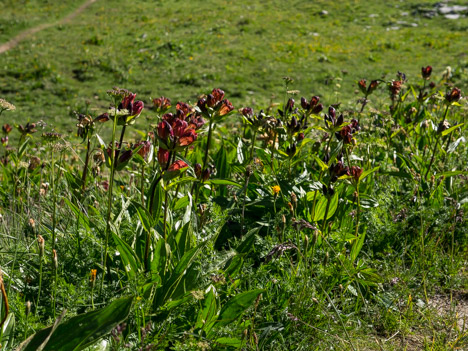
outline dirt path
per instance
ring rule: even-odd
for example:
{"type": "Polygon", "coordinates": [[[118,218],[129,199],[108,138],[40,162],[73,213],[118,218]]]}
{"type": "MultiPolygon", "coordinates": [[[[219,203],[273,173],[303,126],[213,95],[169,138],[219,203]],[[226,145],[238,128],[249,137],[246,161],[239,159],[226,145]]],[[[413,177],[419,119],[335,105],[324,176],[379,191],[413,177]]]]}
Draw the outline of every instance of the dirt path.
{"type": "Polygon", "coordinates": [[[87,0],[76,10],[60,20],[54,23],[47,23],[41,24],[37,26],[26,30],[18,34],[13,38],[9,41],[1,45],[0,46],[0,54],[1,54],[15,47],[22,41],[26,39],[36,33],[43,30],[51,27],[69,22],[78,15],[82,12],[89,6],[98,0],[87,0]]]}

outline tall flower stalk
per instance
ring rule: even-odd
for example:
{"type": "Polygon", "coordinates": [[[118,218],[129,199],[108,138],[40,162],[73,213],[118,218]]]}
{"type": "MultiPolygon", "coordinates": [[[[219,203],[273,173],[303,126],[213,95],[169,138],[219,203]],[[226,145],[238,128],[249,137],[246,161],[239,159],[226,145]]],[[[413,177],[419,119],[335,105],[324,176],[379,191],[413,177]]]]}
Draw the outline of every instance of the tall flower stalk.
{"type": "Polygon", "coordinates": [[[107,259],[111,220],[111,219],[114,179],[115,179],[116,164],[121,150],[125,131],[127,125],[134,123],[136,119],[140,114],[143,109],[144,105],[142,101],[135,101],[136,94],[130,92],[124,89],[115,88],[107,93],[114,98],[114,106],[109,112],[108,117],[113,119],[113,123],[111,145],[109,159],[110,169],[108,193],[105,236],[104,254],[102,264],[103,273],[100,286],[99,292],[101,295],[105,276],[104,272],[105,272],[107,265],[107,259]],[[118,124],[123,125],[120,138],[119,149],[116,149],[116,132],[118,124]],[[120,105],[117,103],[121,99],[120,105]]]}

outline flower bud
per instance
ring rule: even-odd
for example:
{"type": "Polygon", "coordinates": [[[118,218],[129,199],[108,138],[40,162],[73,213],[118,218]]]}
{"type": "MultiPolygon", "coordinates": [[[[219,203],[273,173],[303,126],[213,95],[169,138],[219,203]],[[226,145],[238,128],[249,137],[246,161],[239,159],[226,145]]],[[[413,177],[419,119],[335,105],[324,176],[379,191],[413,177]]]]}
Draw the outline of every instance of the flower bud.
{"type": "Polygon", "coordinates": [[[2,128],[2,129],[5,134],[9,134],[11,132],[12,128],[9,124],[4,124],[2,128]]]}
{"type": "Polygon", "coordinates": [[[27,301],[25,305],[25,315],[28,316],[30,314],[31,310],[31,302],[29,301],[27,301]]]}
{"type": "Polygon", "coordinates": [[[207,181],[210,177],[211,173],[211,170],[209,168],[205,169],[202,173],[202,179],[203,181],[207,181]]]}
{"type": "Polygon", "coordinates": [[[201,164],[197,163],[194,166],[194,171],[197,178],[200,178],[202,173],[202,168],[201,164]]]}
{"type": "Polygon", "coordinates": [[[422,67],[422,69],[421,70],[423,79],[428,80],[430,78],[432,71],[432,67],[430,66],[426,66],[428,67],[422,67]]]}
{"type": "Polygon", "coordinates": [[[58,267],[58,262],[57,253],[55,249],[53,249],[53,264],[55,269],[59,268],[58,267]]]}
{"type": "Polygon", "coordinates": [[[41,259],[44,255],[45,251],[45,242],[44,238],[40,235],[39,234],[37,238],[39,249],[39,256],[41,259]]]}
{"type": "Polygon", "coordinates": [[[459,101],[461,98],[461,91],[459,88],[455,87],[451,90],[452,91],[445,95],[445,98],[448,103],[451,103],[459,101]]]}

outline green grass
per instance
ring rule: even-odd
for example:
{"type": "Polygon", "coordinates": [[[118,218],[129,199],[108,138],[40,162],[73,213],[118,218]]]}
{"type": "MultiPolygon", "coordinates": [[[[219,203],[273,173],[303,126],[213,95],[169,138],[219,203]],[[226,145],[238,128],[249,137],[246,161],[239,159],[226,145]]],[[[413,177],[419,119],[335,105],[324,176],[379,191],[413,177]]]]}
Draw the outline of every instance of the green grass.
{"type": "MultiPolygon", "coordinates": [[[[299,90],[303,96],[321,95],[327,103],[341,102],[348,106],[355,104],[356,81],[360,79],[392,78],[398,70],[417,77],[421,66],[432,65],[436,75],[440,76],[447,66],[451,66],[462,82],[466,83],[465,31],[468,25],[468,19],[449,20],[439,16],[431,19],[412,13],[418,7],[431,8],[436,1],[424,2],[410,1],[402,3],[345,1],[338,4],[330,2],[236,1],[222,3],[214,1],[168,2],[136,1],[129,5],[124,0],[97,1],[70,23],[44,30],[23,42],[16,48],[0,56],[0,95],[19,106],[15,116],[18,121],[42,119],[63,131],[70,124],[69,111],[84,109],[86,101],[98,101],[102,108],[106,100],[104,92],[115,85],[138,91],[141,99],[150,104],[150,97],[167,96],[174,100],[195,101],[197,95],[219,86],[226,91],[236,107],[247,106],[267,107],[271,101],[282,102],[284,94],[283,76],[295,79],[288,89],[299,90]],[[396,22],[417,23],[417,28],[396,22]],[[328,11],[328,15],[320,15],[322,10],[328,11]]],[[[35,18],[23,12],[21,2],[8,3],[5,18],[29,19],[27,28],[50,19],[39,2],[29,1],[27,8],[34,9],[35,18]]],[[[64,14],[71,6],[62,1],[61,6],[53,10],[57,14],[64,14]]]]}

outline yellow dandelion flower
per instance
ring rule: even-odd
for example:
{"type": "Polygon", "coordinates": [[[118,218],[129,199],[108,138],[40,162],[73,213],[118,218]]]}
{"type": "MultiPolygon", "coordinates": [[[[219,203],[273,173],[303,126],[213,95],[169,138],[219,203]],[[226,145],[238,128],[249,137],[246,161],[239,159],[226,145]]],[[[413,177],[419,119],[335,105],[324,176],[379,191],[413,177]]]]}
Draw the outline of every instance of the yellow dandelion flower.
{"type": "Polygon", "coordinates": [[[281,189],[279,185],[274,185],[276,186],[272,186],[272,190],[275,196],[279,194],[278,193],[282,190],[281,189]]]}

